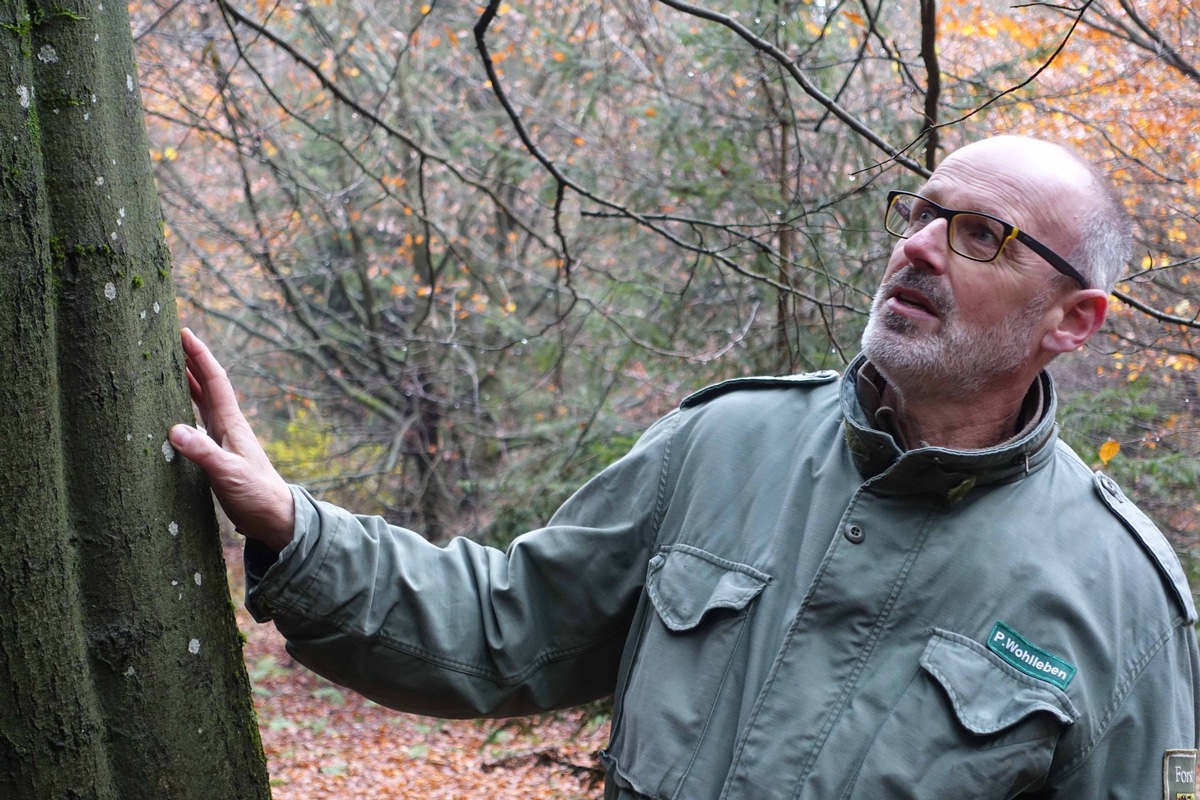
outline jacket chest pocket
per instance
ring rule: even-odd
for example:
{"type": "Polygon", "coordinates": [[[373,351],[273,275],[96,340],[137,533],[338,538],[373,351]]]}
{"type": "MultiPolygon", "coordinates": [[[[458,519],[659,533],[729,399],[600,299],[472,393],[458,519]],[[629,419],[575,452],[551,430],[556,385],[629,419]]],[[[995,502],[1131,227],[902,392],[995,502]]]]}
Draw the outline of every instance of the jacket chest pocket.
{"type": "Polygon", "coordinates": [[[728,561],[687,544],[665,547],[649,561],[646,590],[652,610],[646,614],[635,653],[624,684],[619,718],[615,721],[612,747],[607,755],[619,785],[650,797],[672,797],[689,770],[715,715],[714,710],[723,686],[731,682],[739,683],[738,645],[745,629],[751,604],[770,580],[768,576],[748,566],[728,561]]]}
{"type": "Polygon", "coordinates": [[[1046,777],[1060,734],[1080,717],[1067,695],[1051,684],[1021,674],[976,642],[954,633],[935,629],[920,659],[920,669],[878,731],[845,797],[932,798],[937,797],[1008,798],[1040,786],[1046,777]]]}

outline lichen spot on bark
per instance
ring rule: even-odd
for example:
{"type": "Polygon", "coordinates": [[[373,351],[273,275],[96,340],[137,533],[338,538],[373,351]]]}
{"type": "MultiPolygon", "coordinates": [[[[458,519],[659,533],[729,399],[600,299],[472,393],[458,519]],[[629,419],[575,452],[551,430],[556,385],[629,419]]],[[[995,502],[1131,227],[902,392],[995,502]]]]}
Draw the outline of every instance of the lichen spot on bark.
{"type": "Polygon", "coordinates": [[[116,299],[117,293],[117,289],[114,283],[108,281],[104,288],[104,294],[107,299],[111,301],[116,299]]]}
{"type": "Polygon", "coordinates": [[[58,59],[58,55],[55,49],[50,45],[45,45],[38,51],[38,59],[44,63],[49,64],[57,63],[58,59]]]}
{"type": "Polygon", "coordinates": [[[174,460],[176,453],[169,441],[165,440],[163,441],[161,449],[165,460],[169,463],[174,460]]]}
{"type": "Polygon", "coordinates": [[[196,655],[199,653],[200,647],[200,643],[199,639],[194,638],[189,641],[188,650],[191,654],[196,655]]]}
{"type": "Polygon", "coordinates": [[[168,526],[168,531],[173,537],[178,535],[179,531],[179,524],[175,521],[171,521],[168,526]]]}

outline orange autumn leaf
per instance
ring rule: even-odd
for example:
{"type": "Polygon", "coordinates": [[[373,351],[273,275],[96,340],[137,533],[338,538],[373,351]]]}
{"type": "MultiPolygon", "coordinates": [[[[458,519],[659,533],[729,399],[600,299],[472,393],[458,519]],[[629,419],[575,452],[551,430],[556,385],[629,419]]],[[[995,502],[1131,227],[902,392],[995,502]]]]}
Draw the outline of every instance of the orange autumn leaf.
{"type": "Polygon", "coordinates": [[[1120,443],[1110,439],[1102,444],[1099,449],[1098,455],[1101,462],[1106,465],[1111,459],[1117,455],[1120,449],[1120,443]]]}

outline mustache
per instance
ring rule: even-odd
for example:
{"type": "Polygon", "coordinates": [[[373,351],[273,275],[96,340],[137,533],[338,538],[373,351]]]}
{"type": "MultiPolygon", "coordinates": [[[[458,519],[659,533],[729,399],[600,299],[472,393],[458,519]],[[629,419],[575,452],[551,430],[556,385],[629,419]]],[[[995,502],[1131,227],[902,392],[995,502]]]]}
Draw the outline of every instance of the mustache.
{"type": "Polygon", "coordinates": [[[881,284],[878,294],[880,300],[900,288],[908,289],[920,293],[940,316],[945,316],[953,310],[953,301],[943,283],[935,276],[907,265],[894,273],[881,284]]]}

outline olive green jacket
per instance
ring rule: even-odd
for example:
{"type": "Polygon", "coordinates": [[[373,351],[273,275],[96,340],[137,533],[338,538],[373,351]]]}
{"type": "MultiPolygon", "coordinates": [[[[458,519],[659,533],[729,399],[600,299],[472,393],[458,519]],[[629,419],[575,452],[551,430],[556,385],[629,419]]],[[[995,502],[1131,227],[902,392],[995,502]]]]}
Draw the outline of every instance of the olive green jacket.
{"type": "Polygon", "coordinates": [[[296,490],[297,538],[278,558],[248,545],[248,607],[259,620],[273,619],[299,662],[388,706],[434,716],[504,716],[562,707],[615,693],[611,744],[604,753],[608,798],[852,798],[1155,798],[1165,796],[1164,769],[1179,770],[1196,746],[1198,662],[1192,597],[1171,547],[1107,476],[1095,474],[1055,437],[1053,392],[1048,375],[1039,380],[1046,407],[1021,437],[995,448],[970,452],[927,447],[901,452],[891,437],[868,424],[856,392],[861,356],[840,382],[833,373],[727,382],[698,393],[650,428],[629,454],[581,488],[542,529],[524,535],[502,553],[459,538],[442,549],[377,518],[357,517],[296,490]]]}

